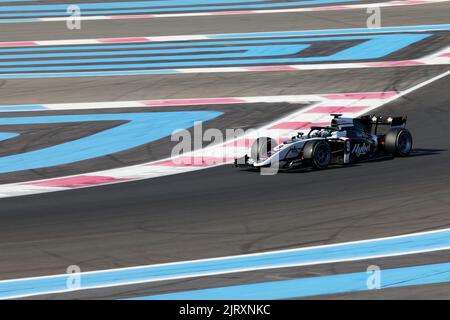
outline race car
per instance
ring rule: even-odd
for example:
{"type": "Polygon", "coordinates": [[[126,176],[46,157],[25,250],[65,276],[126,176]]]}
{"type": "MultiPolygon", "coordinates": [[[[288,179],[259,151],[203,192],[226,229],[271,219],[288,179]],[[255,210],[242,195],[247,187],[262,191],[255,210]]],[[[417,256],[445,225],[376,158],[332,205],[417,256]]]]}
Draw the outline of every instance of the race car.
{"type": "Polygon", "coordinates": [[[406,127],[406,117],[368,115],[355,118],[343,118],[341,114],[330,114],[333,118],[329,126],[319,127],[311,127],[307,134],[301,132],[279,145],[274,138],[266,137],[261,137],[255,140],[252,145],[250,154],[235,160],[235,166],[255,169],[276,166],[278,170],[290,170],[308,167],[319,170],[324,169],[333,164],[342,165],[363,161],[378,159],[385,157],[404,157],[409,155],[412,149],[413,142],[411,133],[406,127]]]}

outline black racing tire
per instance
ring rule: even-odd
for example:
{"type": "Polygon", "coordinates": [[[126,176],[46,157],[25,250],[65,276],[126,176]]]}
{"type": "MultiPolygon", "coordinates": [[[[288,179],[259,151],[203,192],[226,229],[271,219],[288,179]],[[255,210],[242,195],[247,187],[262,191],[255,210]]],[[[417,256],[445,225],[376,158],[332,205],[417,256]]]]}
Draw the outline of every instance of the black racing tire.
{"type": "Polygon", "coordinates": [[[395,156],[404,157],[408,156],[412,149],[413,143],[412,136],[409,130],[402,128],[393,128],[388,131],[385,137],[385,149],[386,153],[391,154],[395,156]]]}
{"type": "Polygon", "coordinates": [[[331,161],[331,148],[328,142],[321,140],[315,141],[310,141],[305,144],[303,151],[303,157],[313,169],[320,170],[326,169],[329,165],[331,161]]]}
{"type": "Polygon", "coordinates": [[[277,145],[277,141],[269,137],[260,137],[253,142],[251,149],[251,158],[256,161],[257,161],[261,158],[268,158],[268,153],[274,149],[277,145]]]}

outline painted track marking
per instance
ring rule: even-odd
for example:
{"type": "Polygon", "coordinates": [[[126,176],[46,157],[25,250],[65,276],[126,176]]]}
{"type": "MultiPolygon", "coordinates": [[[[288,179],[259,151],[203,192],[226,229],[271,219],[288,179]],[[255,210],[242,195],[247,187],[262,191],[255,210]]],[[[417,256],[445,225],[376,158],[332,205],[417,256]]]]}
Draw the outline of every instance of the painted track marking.
{"type": "Polygon", "coordinates": [[[416,254],[450,249],[450,229],[437,230],[396,236],[301,248],[216,258],[186,261],[153,265],[86,272],[78,274],[80,286],[73,288],[68,288],[67,283],[75,274],[67,274],[7,280],[0,281],[0,298],[5,299],[89,289],[102,288],[160,281],[191,278],[195,277],[280,268],[304,266],[360,260],[416,254]]]}
{"type": "MultiPolygon", "coordinates": [[[[129,300],[260,300],[289,299],[325,295],[361,292],[370,290],[367,283],[368,279],[371,274],[366,272],[340,274],[279,281],[266,282],[251,284],[179,292],[157,295],[135,298],[129,300]]],[[[380,276],[381,280],[380,289],[398,288],[411,286],[437,284],[450,282],[450,263],[443,263],[441,264],[434,264],[381,270],[380,276]]]]}
{"type": "MultiPolygon", "coordinates": [[[[62,54],[47,54],[48,58],[34,58],[35,55],[28,55],[28,60],[16,60],[16,55],[7,55],[10,61],[0,61],[0,77],[8,77],[6,73],[63,71],[72,72],[99,70],[109,70],[142,68],[179,68],[216,66],[223,67],[228,66],[272,64],[286,63],[295,64],[299,63],[357,61],[375,59],[380,59],[420,41],[429,38],[432,34],[385,34],[381,35],[366,35],[339,37],[313,38],[290,38],[271,40],[243,40],[243,45],[233,46],[237,41],[223,41],[224,45],[212,48],[204,47],[185,49],[174,49],[140,50],[125,51],[74,53],[74,57],[66,57],[66,59],[58,59],[62,54]],[[310,47],[316,42],[330,42],[330,47],[341,41],[362,41],[362,42],[354,44],[350,47],[325,56],[289,57],[298,54],[310,47]],[[81,55],[88,56],[81,59],[75,57],[81,55]],[[97,56],[116,56],[114,57],[99,57],[97,56]],[[270,42],[264,45],[260,42],[270,42]]],[[[199,42],[203,46],[215,45],[217,42],[199,42]]],[[[196,46],[196,42],[182,44],[196,46]]],[[[20,73],[14,76],[19,77],[20,73]]],[[[27,77],[28,73],[22,76],[27,77]]]]}
{"type": "MultiPolygon", "coordinates": [[[[84,187],[91,187],[128,181],[133,181],[176,174],[209,168],[229,163],[231,158],[241,156],[249,150],[245,147],[241,147],[235,143],[243,139],[253,140],[255,136],[241,136],[234,140],[183,155],[184,158],[201,159],[205,157],[215,157],[219,154],[220,158],[201,166],[193,166],[191,162],[183,166],[175,163],[176,158],[172,159],[166,159],[134,166],[113,169],[89,173],[90,176],[111,177],[111,182],[69,187],[65,185],[55,187],[52,183],[55,179],[49,179],[0,185],[0,198],[10,197],[67,190],[84,187]],[[174,165],[167,165],[168,161],[172,161],[174,165]],[[165,165],[159,165],[162,161],[166,161],[165,165]]],[[[336,107],[338,101],[340,107],[346,107],[367,105],[366,110],[347,114],[350,116],[355,117],[377,108],[449,75],[450,70],[414,86],[402,92],[378,93],[349,93],[314,95],[308,96],[308,103],[316,97],[320,97],[315,104],[268,124],[255,133],[278,137],[290,137],[293,132],[289,129],[268,129],[281,123],[290,122],[306,122],[310,123],[330,121],[330,115],[324,114],[308,113],[319,106],[325,107],[330,106],[336,107]]],[[[235,98],[229,98],[233,104],[236,98],[240,101],[252,102],[264,100],[268,102],[280,101],[303,102],[304,96],[297,97],[291,96],[284,99],[280,97],[259,97],[247,100],[243,97],[235,98]]],[[[71,179],[83,177],[83,175],[75,175],[62,178],[71,179]]],[[[223,103],[222,98],[218,99],[223,103]]]]}
{"type": "Polygon", "coordinates": [[[177,111],[171,112],[123,113],[119,114],[101,114],[49,116],[15,117],[0,118],[0,125],[13,125],[50,124],[90,122],[120,121],[124,123],[88,136],[39,149],[31,151],[0,157],[0,173],[9,173],[24,170],[29,170],[67,164],[103,156],[123,151],[146,144],[171,135],[173,131],[193,127],[196,121],[208,121],[221,115],[221,112],[211,111],[177,111]]]}
{"type": "Polygon", "coordinates": [[[12,42],[0,43],[0,78],[5,79],[36,78],[109,76],[234,72],[256,72],[366,68],[408,67],[427,65],[450,65],[450,47],[443,48],[431,55],[411,60],[362,62],[366,60],[379,60],[392,53],[401,50],[431,35],[417,32],[450,30],[450,25],[434,25],[429,26],[395,27],[376,29],[354,29],[252,33],[213,35],[194,35],[190,36],[68,40],[69,41],[12,42]],[[366,40],[326,56],[293,56],[318,42],[329,41],[333,44],[342,41],[359,41],[366,40]],[[118,49],[113,51],[106,49],[118,49]]]}

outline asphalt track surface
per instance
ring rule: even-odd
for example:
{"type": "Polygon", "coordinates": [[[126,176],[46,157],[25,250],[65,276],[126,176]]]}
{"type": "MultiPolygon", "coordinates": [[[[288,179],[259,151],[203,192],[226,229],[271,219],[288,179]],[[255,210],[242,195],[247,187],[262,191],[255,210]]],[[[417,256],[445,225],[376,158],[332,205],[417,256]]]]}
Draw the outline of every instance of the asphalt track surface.
{"type": "MultiPolygon", "coordinates": [[[[2,275],[12,278],[20,267],[24,276],[45,272],[56,273],[75,260],[86,269],[103,269],[131,264],[137,265],[202,258],[254,252],[329,243],[333,243],[444,228],[449,226],[448,208],[450,191],[448,187],[449,175],[447,168],[449,144],[445,134],[448,130],[448,111],[443,107],[450,97],[445,91],[448,77],[434,85],[407,97],[402,101],[383,108],[383,112],[393,112],[400,107],[410,116],[409,128],[414,132],[416,152],[413,157],[362,164],[320,172],[306,172],[266,177],[227,166],[186,174],[131,183],[82,190],[2,200],[4,211],[1,233],[8,264],[2,266],[2,275]],[[19,222],[23,231],[6,227],[19,222]],[[31,270],[22,270],[27,264],[31,270]],[[36,207],[41,209],[36,216],[36,207]]],[[[60,295],[68,297],[112,298],[201,288],[213,284],[219,286],[252,281],[348,272],[365,269],[370,263],[381,264],[383,268],[406,266],[414,263],[447,261],[448,255],[446,251],[422,256],[409,256],[351,264],[279,270],[269,273],[228,275],[211,279],[207,278],[131,288],[95,290],[60,295]]],[[[389,289],[391,298],[444,298],[443,294],[448,294],[448,284],[436,288],[418,287],[413,290],[389,289]]],[[[371,293],[367,298],[378,295],[371,293]]]]}
{"type": "MultiPolygon", "coordinates": [[[[85,271],[188,260],[374,238],[449,227],[450,172],[448,168],[450,144],[448,137],[450,131],[448,105],[450,98],[448,76],[381,108],[380,113],[408,114],[408,126],[415,138],[415,151],[410,158],[380,161],[321,171],[277,175],[268,177],[226,166],[173,176],[107,186],[0,200],[2,221],[0,228],[1,279],[7,279],[64,273],[68,265],[77,264],[85,271]]],[[[423,66],[381,69],[253,73],[115,77],[99,78],[35,79],[1,80],[1,104],[51,103],[200,97],[207,96],[239,96],[404,90],[449,70],[448,66],[423,66]]],[[[220,17],[172,18],[168,21],[136,20],[86,22],[79,34],[69,34],[56,23],[2,26],[1,41],[138,36],[146,29],[153,35],[197,34],[355,27],[366,20],[351,11],[337,12],[220,17]],[[118,31],[112,35],[111,28],[118,31]]],[[[448,251],[357,262],[271,270],[68,293],[40,297],[49,298],[122,298],[229,285],[361,271],[373,263],[386,268],[448,262],[448,251]]],[[[448,23],[449,4],[441,4],[386,9],[384,20],[385,25],[403,25],[448,23]]],[[[389,289],[373,292],[323,297],[348,299],[369,298],[438,298],[450,299],[449,284],[442,284],[402,289],[389,289]]],[[[280,116],[279,110],[274,110],[246,125],[255,125],[280,116]]],[[[102,129],[80,127],[88,132],[102,129]]],[[[237,121],[239,114],[230,121],[237,121]]]]}

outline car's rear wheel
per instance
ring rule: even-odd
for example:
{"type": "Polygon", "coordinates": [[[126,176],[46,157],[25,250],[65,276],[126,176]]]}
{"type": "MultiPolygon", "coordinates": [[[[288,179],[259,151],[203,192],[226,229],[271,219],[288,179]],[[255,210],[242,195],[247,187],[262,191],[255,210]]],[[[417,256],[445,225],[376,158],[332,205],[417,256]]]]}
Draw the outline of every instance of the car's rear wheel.
{"type": "Polygon", "coordinates": [[[412,136],[408,129],[402,128],[393,128],[386,134],[385,141],[385,149],[387,153],[396,156],[405,157],[411,152],[413,143],[412,136]]]}
{"type": "Polygon", "coordinates": [[[273,139],[269,137],[261,137],[257,139],[256,139],[252,145],[251,150],[251,158],[256,161],[258,161],[262,159],[267,159],[271,155],[274,148],[277,144],[276,140],[273,139]]]}
{"type": "Polygon", "coordinates": [[[306,161],[310,164],[313,169],[317,169],[319,170],[326,169],[329,165],[331,161],[331,148],[328,142],[321,140],[317,141],[311,141],[306,144],[303,151],[303,156],[306,161]]]}

